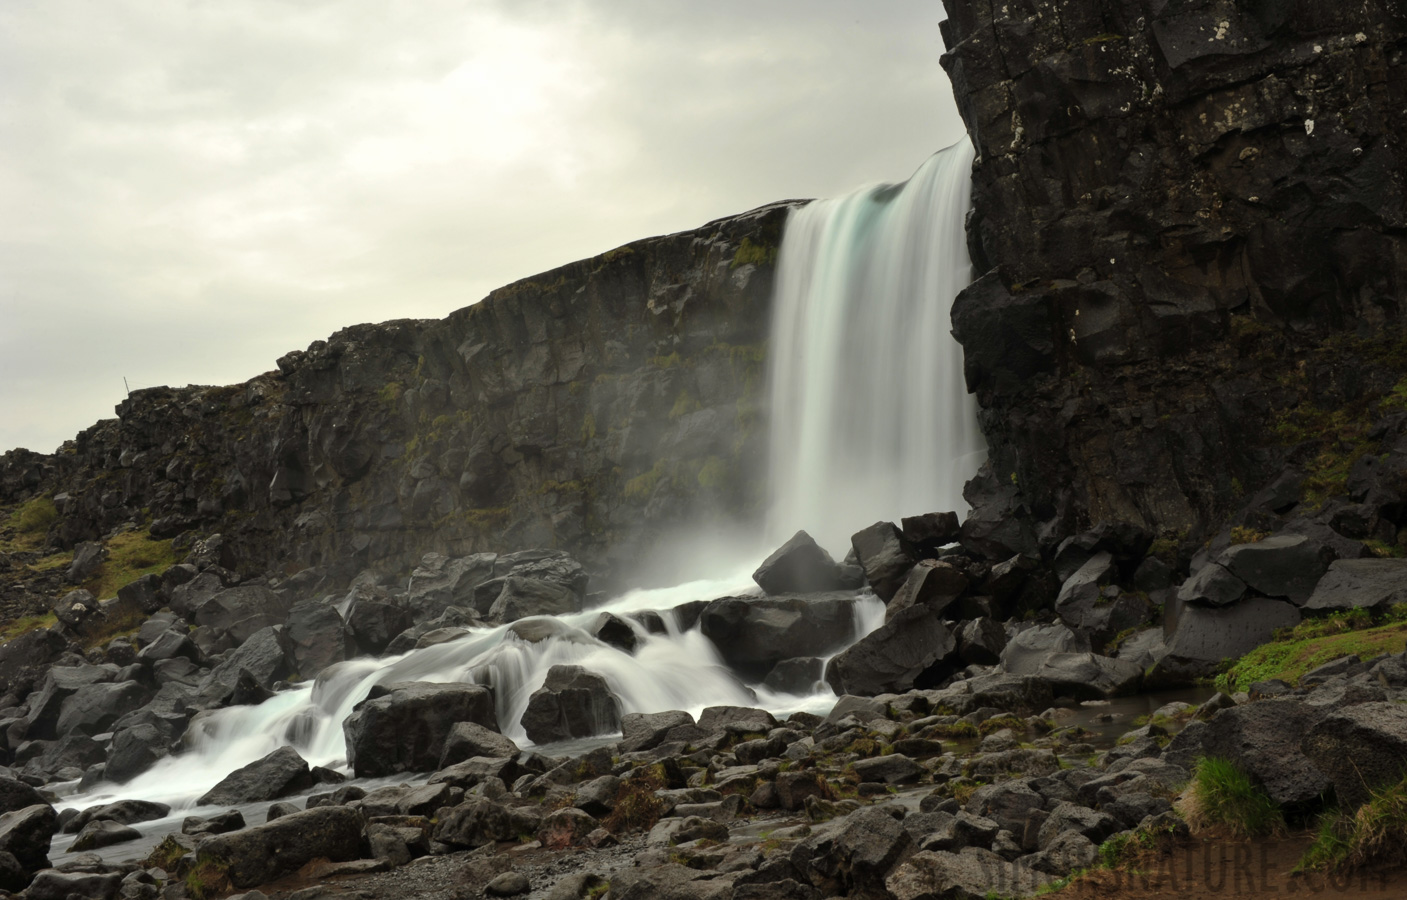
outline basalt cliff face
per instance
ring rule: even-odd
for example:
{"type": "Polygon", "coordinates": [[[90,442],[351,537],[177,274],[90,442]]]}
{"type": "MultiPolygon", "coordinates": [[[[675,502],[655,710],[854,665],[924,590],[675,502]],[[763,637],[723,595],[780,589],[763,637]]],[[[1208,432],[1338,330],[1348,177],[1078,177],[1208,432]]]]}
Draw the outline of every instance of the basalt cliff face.
{"type": "MultiPolygon", "coordinates": [[[[1087,2],[947,0],[945,67],[977,151],[969,240],[978,280],[959,298],[952,317],[991,447],[991,468],[969,491],[992,520],[1013,509],[1025,522],[1005,532],[1010,550],[1041,543],[1047,551],[1066,535],[1099,520],[1135,522],[1187,546],[1202,543],[1231,517],[1313,507],[1348,490],[1349,473],[1366,458],[1391,455],[1406,397],[1407,349],[1401,319],[1407,286],[1407,4],[1390,0],[1345,3],[1122,0],[1087,2]],[[1252,510],[1255,493],[1274,483],[1277,497],[1252,510]]],[[[1396,542],[1397,524],[1380,508],[1349,513],[1352,536],[1396,542]]]]}
{"type": "Polygon", "coordinates": [[[763,447],[758,421],[774,256],[789,205],[777,204],[671,236],[649,239],[512,284],[440,321],[395,321],[351,327],[278,360],[278,369],[232,387],[139,390],[117,408],[118,418],[97,423],[51,456],[17,450],[0,457],[0,506],[51,497],[58,515],[31,556],[56,559],[82,541],[97,541],[128,525],[159,540],[221,533],[228,567],[250,574],[287,574],[312,566],[341,583],[360,571],[405,572],[431,550],[453,555],[513,547],[554,547],[571,551],[600,574],[624,570],[674,525],[749,517],[760,503],[763,447]]]}

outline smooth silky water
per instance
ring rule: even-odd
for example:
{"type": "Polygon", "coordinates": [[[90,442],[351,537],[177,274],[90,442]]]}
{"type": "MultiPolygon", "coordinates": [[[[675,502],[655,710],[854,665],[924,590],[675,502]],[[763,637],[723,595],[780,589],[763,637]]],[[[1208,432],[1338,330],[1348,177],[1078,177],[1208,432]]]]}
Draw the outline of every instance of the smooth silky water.
{"type": "MultiPolygon", "coordinates": [[[[960,487],[977,469],[986,453],[962,376],[961,350],[949,333],[951,299],[972,277],[963,235],[973,151],[965,141],[935,155],[904,185],[867,187],[843,199],[814,202],[791,215],[779,254],[770,373],[773,490],[764,553],[802,527],[839,556],[847,549],[849,534],[870,522],[937,510],[964,509],[960,487]]],[[[723,567],[721,577],[657,589],[630,591],[584,613],[556,618],[552,636],[531,644],[506,627],[474,630],[460,639],[388,658],[351,660],[323,671],[313,684],[284,691],[260,705],[229,708],[199,717],[186,736],[186,749],[123,785],[101,784],[64,798],[62,805],[83,808],[129,797],[171,804],[173,817],[137,827],[151,837],[174,829],[184,815],[216,812],[195,802],[226,774],[289,744],[313,765],[347,769],[342,723],[374,685],[406,681],[469,682],[490,687],[502,732],[523,746],[531,746],[518,721],[552,665],[575,664],[603,676],[625,713],[683,709],[695,715],[711,705],[761,706],[782,717],[800,710],[825,714],[836,697],[822,681],[807,695],[778,694],[740,681],[697,628],[682,632],[669,610],[686,602],[757,593],[750,576],[753,564],[723,567]],[[583,630],[602,611],[629,620],[639,642],[633,655],[598,641],[583,630]],[[658,611],[668,633],[650,634],[626,613],[658,611]]],[[[868,592],[855,601],[855,640],[882,625],[885,606],[868,592]]],[[[603,738],[547,747],[547,753],[578,752],[603,738]]],[[[120,845],[103,851],[110,858],[134,858],[140,848],[120,845]]],[[[260,823],[268,803],[249,806],[246,821],[260,823]]],[[[361,784],[413,782],[424,774],[361,784]]],[[[56,854],[72,841],[56,835],[56,854]]]]}

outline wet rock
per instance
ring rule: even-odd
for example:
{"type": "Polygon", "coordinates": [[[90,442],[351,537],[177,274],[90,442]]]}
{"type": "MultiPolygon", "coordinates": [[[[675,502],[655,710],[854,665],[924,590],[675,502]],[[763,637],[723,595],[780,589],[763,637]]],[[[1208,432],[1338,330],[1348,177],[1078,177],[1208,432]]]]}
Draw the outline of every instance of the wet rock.
{"type": "Polygon", "coordinates": [[[1337,800],[1344,810],[1352,810],[1369,800],[1371,791],[1397,783],[1407,769],[1407,708],[1396,702],[1369,702],[1331,711],[1311,727],[1300,743],[1300,749],[1316,768],[1332,780],[1337,800]]]}
{"type": "Polygon", "coordinates": [[[585,737],[613,732],[620,728],[619,702],[609,688],[604,678],[579,666],[561,665],[550,667],[543,686],[530,696],[521,724],[530,740],[540,744],[577,737],[585,737]]]}
{"type": "Polygon", "coordinates": [[[104,818],[88,822],[79,832],[71,847],[71,852],[79,852],[99,849],[116,844],[138,839],[142,836],[139,831],[127,825],[104,818]]]}
{"type": "MultiPolygon", "coordinates": [[[[420,564],[412,573],[406,598],[416,623],[436,618],[452,607],[475,609],[475,593],[477,588],[494,577],[494,568],[498,558],[496,554],[485,553],[453,558],[430,552],[422,558],[420,564]]],[[[487,614],[489,606],[476,610],[481,614],[487,614]]]]}
{"type": "Polygon", "coordinates": [[[1000,662],[1002,653],[1006,644],[1006,634],[1000,623],[989,617],[980,617],[966,622],[958,633],[958,655],[962,662],[969,665],[994,665],[1000,662]]]}
{"type": "Polygon", "coordinates": [[[1143,678],[1143,670],[1137,663],[1090,653],[1051,653],[1043,660],[1032,676],[1048,683],[1056,697],[1067,697],[1078,700],[1096,700],[1131,695],[1137,691],[1143,678]]]}
{"type": "Polygon", "coordinates": [[[193,608],[190,617],[194,624],[209,628],[215,635],[227,635],[237,646],[244,643],[257,632],[271,626],[282,625],[288,612],[288,602],[263,585],[243,585],[218,592],[193,608]]]}
{"type": "Polygon", "coordinates": [[[518,839],[518,824],[507,808],[493,801],[481,798],[467,801],[456,806],[446,815],[442,815],[434,833],[434,841],[461,847],[475,848],[489,844],[518,839]]]}
{"type": "Polygon", "coordinates": [[[351,610],[347,623],[351,629],[357,644],[371,654],[382,654],[394,638],[414,624],[414,615],[412,611],[400,605],[373,599],[359,598],[351,610]]]}
{"type": "Polygon", "coordinates": [[[835,560],[803,530],[794,536],[769,556],[753,574],[753,580],[769,595],[834,591],[844,588],[835,560]]]}
{"type": "Polygon", "coordinates": [[[859,563],[863,568],[868,582],[880,598],[887,602],[892,599],[902,585],[909,570],[916,561],[913,549],[893,523],[879,522],[853,535],[851,541],[859,563]]]}
{"type": "Polygon", "coordinates": [[[918,764],[908,757],[897,753],[866,759],[858,760],[851,765],[861,782],[875,782],[893,785],[918,781],[924,771],[918,764]]]}
{"type": "Polygon", "coordinates": [[[559,850],[574,846],[580,846],[588,835],[598,827],[598,821],[583,810],[572,807],[567,807],[550,813],[543,818],[536,835],[538,841],[542,843],[543,847],[552,850],[559,850]]]}
{"type": "Polygon", "coordinates": [[[266,689],[271,689],[276,682],[286,680],[293,672],[287,640],[280,625],[262,628],[231,653],[202,681],[195,704],[206,709],[229,703],[234,694],[242,673],[247,671],[256,683],[266,689]]]}
{"type": "Polygon", "coordinates": [[[510,739],[496,731],[473,722],[458,722],[451,727],[438,768],[442,769],[475,757],[513,757],[520,752],[516,744],[510,739]]]}
{"type": "Polygon", "coordinates": [[[92,735],[104,733],[122,716],[142,706],[151,696],[148,689],[133,681],[89,685],[76,691],[62,702],[56,724],[56,732],[61,735],[76,734],[92,735]]]}
{"type": "Polygon", "coordinates": [[[1302,607],[1307,610],[1339,610],[1357,608],[1381,608],[1400,603],[1407,603],[1407,560],[1395,559],[1341,559],[1330,563],[1327,572],[1304,602],[1302,607]]]}
{"type": "Polygon", "coordinates": [[[571,589],[557,582],[516,576],[511,576],[505,579],[502,589],[486,616],[491,621],[505,623],[532,616],[560,616],[580,612],[583,598],[571,589]]]}
{"type": "Polygon", "coordinates": [[[904,517],[901,521],[901,534],[906,541],[922,552],[932,553],[945,546],[956,542],[960,536],[961,524],[956,511],[930,513],[918,516],[904,517]]]}
{"type": "Polygon", "coordinates": [[[73,559],[65,573],[65,580],[71,584],[80,584],[88,580],[97,574],[108,555],[108,551],[103,547],[101,543],[84,541],[75,545],[73,549],[73,559]]]}
{"type": "Polygon", "coordinates": [[[621,750],[624,754],[653,749],[658,746],[672,729],[684,725],[693,726],[696,722],[691,714],[681,711],[668,711],[648,714],[632,713],[626,714],[621,718],[622,735],[621,750]]]}
{"type": "Polygon", "coordinates": [[[357,648],[351,631],[335,608],[326,602],[307,600],[292,605],[284,625],[284,633],[296,672],[304,679],[313,678],[326,667],[356,656],[357,648]]]}
{"type": "Polygon", "coordinates": [[[900,820],[886,807],[872,807],[851,814],[835,837],[821,867],[822,874],[835,878],[846,888],[848,896],[883,896],[884,878],[910,849],[913,842],[900,820]]]}
{"type": "Polygon", "coordinates": [[[263,884],[297,870],[314,859],[323,858],[336,862],[360,858],[363,819],[358,811],[342,806],[324,806],[286,816],[269,823],[209,839],[199,849],[198,858],[217,860],[225,865],[227,877],[234,888],[248,888],[263,884]]]}
{"type": "Polygon", "coordinates": [[[824,661],[816,656],[779,660],[768,673],[763,682],[764,687],[774,692],[798,695],[807,695],[813,693],[816,685],[824,677],[824,661]]]}
{"type": "MultiPolygon", "coordinates": [[[[230,809],[223,813],[219,813],[208,817],[188,816],[182,822],[181,833],[188,835],[212,835],[228,833],[246,827],[246,822],[242,813],[237,809],[230,809]]],[[[296,807],[288,809],[293,804],[283,803],[271,804],[269,821],[299,811],[296,807]],[[274,806],[280,808],[280,815],[273,815],[274,806]]]]}
{"type": "Polygon", "coordinates": [[[306,761],[291,747],[285,746],[252,763],[230,773],[197,801],[199,805],[236,805],[271,800],[310,789],[314,784],[306,761]]]}
{"type": "Polygon", "coordinates": [[[760,679],[780,660],[797,657],[830,655],[854,637],[854,597],[849,594],[810,594],[803,596],[782,596],[763,598],[725,598],[709,603],[699,615],[699,628],[712,641],[725,661],[744,675],[760,679]]]}
{"type": "Polygon", "coordinates": [[[633,628],[624,620],[610,613],[603,612],[585,629],[600,641],[629,653],[633,653],[638,643],[638,638],[633,628]]]}
{"type": "Polygon", "coordinates": [[[69,900],[76,897],[86,900],[111,900],[117,896],[122,884],[122,872],[61,872],[54,869],[38,873],[24,894],[28,900],[69,900]]]}
{"type": "Polygon", "coordinates": [[[762,709],[747,707],[723,706],[705,707],[698,720],[698,728],[706,734],[725,732],[731,735],[765,734],[778,727],[779,723],[771,713],[762,709]]]}
{"type": "Polygon", "coordinates": [[[956,641],[937,616],[924,606],[915,606],[902,611],[884,625],[830,660],[824,678],[836,693],[872,696],[882,693],[902,693],[913,689],[934,686],[945,672],[945,665],[956,649],[956,641]]]}
{"type": "Polygon", "coordinates": [[[521,873],[516,871],[502,873],[489,881],[484,888],[485,895],[492,897],[508,897],[517,896],[529,893],[531,886],[527,877],[521,873]]]}
{"type": "Polygon", "coordinates": [[[13,694],[21,696],[28,693],[36,682],[41,680],[50,667],[67,649],[68,642],[53,630],[42,628],[23,633],[0,646],[0,694],[13,694]]]}
{"type": "Polygon", "coordinates": [[[171,809],[169,805],[157,802],[136,800],[122,800],[114,803],[92,807],[81,811],[66,823],[63,830],[67,833],[76,833],[92,821],[105,820],[128,825],[157,820],[169,815],[171,809]]]}
{"type": "Polygon", "coordinates": [[[381,691],[359,704],[343,724],[349,759],[358,777],[372,777],[410,771],[434,771],[443,755],[445,743],[453,724],[467,720],[496,731],[498,727],[491,694],[483,686],[411,682],[381,686],[381,691]]]}
{"type": "Polygon", "coordinates": [[[1002,652],[1001,669],[1007,673],[1017,675],[1031,675],[1038,671],[1050,654],[1088,652],[1090,648],[1088,638],[1073,631],[1062,623],[1030,627],[1010,638],[1002,652]]]}
{"type": "Polygon", "coordinates": [[[35,788],[14,778],[0,777],[0,814],[16,811],[34,805],[47,805],[46,801],[35,788]]]}

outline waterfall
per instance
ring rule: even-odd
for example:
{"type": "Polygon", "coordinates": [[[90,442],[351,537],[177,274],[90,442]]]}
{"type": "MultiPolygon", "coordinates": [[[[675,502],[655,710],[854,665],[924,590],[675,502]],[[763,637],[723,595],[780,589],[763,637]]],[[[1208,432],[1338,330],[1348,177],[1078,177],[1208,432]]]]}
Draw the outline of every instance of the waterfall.
{"type": "MultiPolygon", "coordinates": [[[[948,333],[952,297],[971,279],[963,235],[972,151],[966,140],[934,156],[904,185],[866,188],[842,199],[812,203],[791,216],[781,246],[772,343],[772,470],[776,496],[769,516],[770,548],[803,527],[832,549],[842,548],[849,534],[875,520],[962,507],[960,486],[979,464],[984,449],[962,378],[960,350],[948,333]]],[[[630,591],[588,612],[558,618],[552,636],[531,643],[510,626],[474,630],[462,638],[385,659],[345,661],[322,672],[314,683],[282,692],[262,704],[216,711],[193,722],[184,753],[163,760],[125,785],[101,785],[65,801],[84,808],[118,798],[159,800],[185,811],[226,773],[290,744],[313,765],[345,765],[342,723],[374,685],[403,681],[472,682],[490,686],[502,732],[524,745],[520,716],[554,664],[579,664],[603,677],[625,713],[682,709],[695,714],[710,705],[756,705],[781,713],[803,709],[825,713],[835,700],[824,684],[808,696],[779,694],[739,681],[699,629],[681,631],[669,610],[681,604],[753,591],[749,568],[734,575],[659,589],[630,591]],[[603,644],[584,629],[603,610],[630,621],[638,642],[634,654],[603,644]],[[651,633],[628,614],[659,610],[667,633],[651,633]]],[[[884,605],[871,595],[856,600],[853,634],[865,635],[883,623],[884,605]]]]}
{"type": "Polygon", "coordinates": [[[931,157],[906,184],[867,187],[842,198],[811,203],[790,216],[780,249],[771,340],[771,459],[773,493],[767,534],[774,545],[804,528],[831,552],[848,550],[849,535],[872,522],[935,511],[967,511],[960,491],[985,457],[985,443],[977,426],[975,403],[964,386],[961,349],[949,332],[952,298],[972,280],[964,224],[969,199],[973,146],[965,139],[931,157]]]}

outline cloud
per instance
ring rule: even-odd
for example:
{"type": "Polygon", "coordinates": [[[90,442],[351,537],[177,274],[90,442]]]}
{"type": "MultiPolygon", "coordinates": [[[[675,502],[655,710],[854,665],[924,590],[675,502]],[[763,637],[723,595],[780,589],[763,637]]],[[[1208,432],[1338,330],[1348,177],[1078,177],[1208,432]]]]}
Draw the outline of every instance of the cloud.
{"type": "Polygon", "coordinates": [[[152,0],[15,0],[0,11],[0,346],[0,448],[22,445],[46,451],[113,410],[125,377],[134,385],[234,382],[271,368],[276,357],[355,322],[446,315],[506,283],[647,235],[685,229],[777,198],[836,195],[865,182],[903,179],[932,151],[962,135],[939,65],[938,5],[931,0],[897,0],[866,6],[829,0],[693,4],[637,0],[424,0],[416,3],[152,0]]]}

